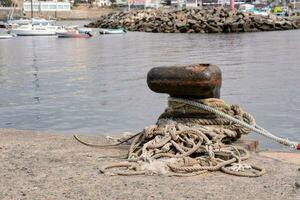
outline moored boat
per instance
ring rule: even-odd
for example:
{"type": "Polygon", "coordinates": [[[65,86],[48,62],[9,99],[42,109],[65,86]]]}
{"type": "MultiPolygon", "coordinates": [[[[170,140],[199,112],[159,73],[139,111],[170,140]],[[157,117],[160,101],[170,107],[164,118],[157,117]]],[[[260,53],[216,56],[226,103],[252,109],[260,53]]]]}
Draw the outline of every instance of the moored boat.
{"type": "Polygon", "coordinates": [[[89,33],[87,32],[91,33],[92,31],[92,29],[90,28],[81,28],[77,27],[77,29],[79,32],[80,33],[89,33]]]}
{"type": "Polygon", "coordinates": [[[22,25],[18,27],[11,29],[11,33],[13,33],[19,36],[47,36],[56,35],[56,31],[60,29],[60,27],[58,26],[53,26],[49,24],[45,25],[40,24],[38,25],[29,24],[25,25],[22,25]]]}
{"type": "Polygon", "coordinates": [[[60,38],[88,38],[92,37],[91,31],[93,31],[90,29],[80,28],[77,26],[69,26],[71,27],[67,27],[60,30],[56,31],[57,36],[60,38]]]}
{"type": "Polygon", "coordinates": [[[121,34],[126,33],[126,30],[122,28],[114,29],[103,29],[103,28],[99,30],[99,33],[102,34],[121,34]]]}
{"type": "Polygon", "coordinates": [[[22,19],[13,20],[9,20],[4,23],[5,28],[10,28],[8,29],[16,28],[23,25],[29,25],[27,24],[38,25],[54,25],[52,24],[56,21],[54,20],[48,20],[41,18],[36,18],[26,19],[20,18],[22,19]]]}

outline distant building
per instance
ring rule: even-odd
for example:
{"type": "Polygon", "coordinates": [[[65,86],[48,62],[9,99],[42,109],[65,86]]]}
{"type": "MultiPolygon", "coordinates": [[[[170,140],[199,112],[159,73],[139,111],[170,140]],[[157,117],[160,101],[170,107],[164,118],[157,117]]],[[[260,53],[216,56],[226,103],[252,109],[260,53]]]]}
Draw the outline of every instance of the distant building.
{"type": "Polygon", "coordinates": [[[145,0],[145,7],[148,8],[158,8],[160,5],[161,1],[159,0],[145,0]]]}
{"type": "Polygon", "coordinates": [[[62,11],[70,11],[71,9],[71,4],[68,2],[64,2],[46,1],[33,1],[32,6],[30,1],[27,1],[23,3],[23,8],[25,12],[27,12],[31,11],[31,6],[33,9],[33,11],[38,12],[48,12],[55,11],[53,12],[62,11]]]}
{"type": "Polygon", "coordinates": [[[186,0],[186,7],[190,8],[194,7],[198,7],[199,3],[198,5],[199,1],[197,0],[186,0]]]}
{"type": "Polygon", "coordinates": [[[124,6],[128,4],[127,1],[128,0],[115,0],[115,4],[119,6],[124,6]]]}
{"type": "Polygon", "coordinates": [[[110,0],[95,0],[95,4],[100,7],[108,6],[112,6],[110,5],[112,4],[110,0]]]}

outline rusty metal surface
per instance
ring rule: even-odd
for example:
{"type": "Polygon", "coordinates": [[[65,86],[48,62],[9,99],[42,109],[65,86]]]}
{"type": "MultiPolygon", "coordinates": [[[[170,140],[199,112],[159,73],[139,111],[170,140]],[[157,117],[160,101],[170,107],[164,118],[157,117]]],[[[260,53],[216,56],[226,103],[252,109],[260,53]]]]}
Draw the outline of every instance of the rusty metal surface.
{"type": "Polygon", "coordinates": [[[200,99],[205,98],[219,98],[220,96],[221,81],[222,81],[221,71],[216,65],[206,64],[196,64],[194,65],[183,66],[165,67],[159,67],[153,68],[148,72],[147,79],[147,83],[150,89],[155,92],[160,93],[166,93],[174,97],[191,97],[200,99]]]}

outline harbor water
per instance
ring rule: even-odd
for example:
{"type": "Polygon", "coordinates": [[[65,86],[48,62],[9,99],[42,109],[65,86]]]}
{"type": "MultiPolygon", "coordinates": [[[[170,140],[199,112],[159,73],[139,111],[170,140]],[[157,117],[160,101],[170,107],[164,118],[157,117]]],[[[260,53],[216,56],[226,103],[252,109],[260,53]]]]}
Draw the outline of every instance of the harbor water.
{"type": "MultiPolygon", "coordinates": [[[[148,89],[146,82],[146,74],[152,67],[182,65],[200,63],[210,63],[218,65],[223,73],[223,83],[220,96],[228,103],[240,105],[256,118],[257,123],[273,133],[289,139],[300,141],[300,66],[300,43],[299,30],[295,31],[269,32],[234,34],[158,34],[129,32],[123,35],[107,35],[101,36],[97,34],[89,39],[61,39],[54,37],[19,37],[9,40],[0,40],[0,128],[10,128],[51,132],[66,134],[78,133],[83,134],[119,134],[126,131],[135,132],[150,124],[154,123],[167,104],[167,95],[154,93],[148,89]]],[[[263,148],[283,148],[253,133],[249,137],[259,139],[263,148]]]]}

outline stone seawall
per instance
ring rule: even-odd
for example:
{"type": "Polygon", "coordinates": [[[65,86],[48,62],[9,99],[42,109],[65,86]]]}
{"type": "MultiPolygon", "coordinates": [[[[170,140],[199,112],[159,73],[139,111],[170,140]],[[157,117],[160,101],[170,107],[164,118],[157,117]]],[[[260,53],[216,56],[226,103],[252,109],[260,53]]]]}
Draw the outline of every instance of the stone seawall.
{"type": "Polygon", "coordinates": [[[88,24],[87,27],[102,28],[112,28],[123,27],[130,31],[152,32],[175,33],[219,33],[242,32],[272,31],[279,30],[286,30],[297,29],[299,28],[293,19],[287,17],[265,16],[254,15],[250,13],[245,13],[238,11],[232,13],[224,8],[215,8],[211,9],[195,9],[173,10],[136,10],[128,12],[116,12],[101,16],[99,20],[88,24]]]}

